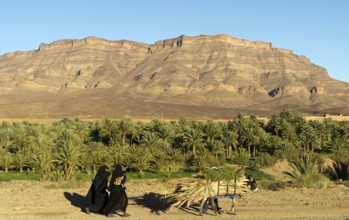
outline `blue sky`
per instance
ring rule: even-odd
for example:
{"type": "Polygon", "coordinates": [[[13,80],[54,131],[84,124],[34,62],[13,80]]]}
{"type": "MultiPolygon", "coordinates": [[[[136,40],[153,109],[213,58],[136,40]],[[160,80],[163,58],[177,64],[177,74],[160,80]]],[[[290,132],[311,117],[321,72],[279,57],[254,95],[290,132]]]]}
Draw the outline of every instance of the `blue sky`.
{"type": "Polygon", "coordinates": [[[309,58],[311,62],[326,68],[331,77],[339,80],[349,82],[349,73],[348,69],[349,61],[349,1],[343,0],[178,0],[174,1],[158,0],[55,0],[1,0],[0,7],[1,32],[0,37],[0,54],[17,51],[34,50],[38,48],[41,43],[50,43],[57,40],[66,39],[79,39],[92,36],[113,40],[119,40],[124,39],[151,44],[158,40],[173,38],[183,34],[190,36],[205,34],[211,35],[224,34],[253,41],[261,41],[272,42],[273,47],[293,50],[296,55],[304,55],[309,58]]]}

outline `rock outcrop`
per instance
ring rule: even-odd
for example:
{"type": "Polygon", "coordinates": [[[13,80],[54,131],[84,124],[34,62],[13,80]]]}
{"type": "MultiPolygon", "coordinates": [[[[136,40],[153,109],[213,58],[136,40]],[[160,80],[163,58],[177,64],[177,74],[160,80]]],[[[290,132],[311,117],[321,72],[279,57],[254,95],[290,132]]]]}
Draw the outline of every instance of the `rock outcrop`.
{"type": "Polygon", "coordinates": [[[54,117],[76,116],[85,117],[118,117],[129,116],[142,118],[162,115],[169,118],[177,118],[181,116],[212,118],[228,118],[238,112],[242,112],[265,115],[285,108],[303,113],[339,113],[346,114],[349,107],[348,96],[349,88],[348,83],[338,81],[329,77],[325,69],[312,63],[304,56],[295,55],[291,50],[273,48],[270,42],[254,42],[225,35],[208,36],[201,35],[196,37],[181,36],[176,38],[158,41],[151,45],[124,40],[112,41],[91,37],[79,40],[62,40],[47,44],[41,44],[38,50],[32,51],[8,53],[0,57],[0,117],[46,117],[48,109],[54,117]],[[18,105],[29,108],[24,112],[17,112],[13,110],[18,105]],[[117,113],[112,110],[117,109],[117,113]]]}

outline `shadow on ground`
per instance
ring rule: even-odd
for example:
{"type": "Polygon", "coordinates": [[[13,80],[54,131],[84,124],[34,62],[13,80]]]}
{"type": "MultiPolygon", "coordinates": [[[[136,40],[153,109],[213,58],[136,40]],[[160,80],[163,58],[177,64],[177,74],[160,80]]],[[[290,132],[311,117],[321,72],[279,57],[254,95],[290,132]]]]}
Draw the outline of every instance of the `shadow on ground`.
{"type": "MultiPolygon", "coordinates": [[[[151,193],[144,194],[143,196],[129,198],[135,201],[136,205],[142,206],[150,209],[152,213],[159,215],[162,213],[168,212],[170,207],[173,202],[168,197],[167,199],[164,195],[151,192],[151,193]]],[[[196,216],[200,216],[203,215],[199,213],[199,206],[197,205],[193,205],[189,207],[181,207],[180,210],[196,216]]],[[[211,216],[215,216],[217,215],[212,212],[214,211],[210,209],[211,211],[204,214],[207,215],[211,216]]]]}
{"type": "Polygon", "coordinates": [[[159,215],[160,213],[161,212],[165,213],[170,206],[170,203],[167,198],[164,197],[164,195],[159,194],[151,192],[152,193],[147,193],[142,196],[137,197],[133,197],[131,198],[137,205],[145,207],[150,209],[152,213],[159,215]]]}
{"type": "Polygon", "coordinates": [[[74,207],[80,208],[80,210],[84,212],[87,205],[88,205],[88,201],[85,196],[79,195],[81,194],[74,193],[64,192],[64,195],[67,200],[70,201],[71,205],[76,206],[74,207]]]}

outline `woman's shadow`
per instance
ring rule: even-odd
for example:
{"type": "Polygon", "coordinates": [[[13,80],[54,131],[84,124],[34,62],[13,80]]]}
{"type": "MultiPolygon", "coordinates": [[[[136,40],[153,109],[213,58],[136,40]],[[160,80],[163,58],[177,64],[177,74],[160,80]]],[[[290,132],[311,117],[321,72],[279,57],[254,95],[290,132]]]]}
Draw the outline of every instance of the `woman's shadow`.
{"type": "Polygon", "coordinates": [[[132,198],[135,202],[136,204],[150,209],[152,213],[154,213],[158,215],[160,215],[160,212],[164,212],[163,213],[167,211],[170,205],[170,203],[163,195],[151,192],[149,193],[147,193],[142,196],[138,197],[134,197],[132,198]]]}
{"type": "Polygon", "coordinates": [[[64,195],[67,200],[70,201],[71,205],[72,205],[78,208],[83,212],[85,212],[85,208],[87,207],[88,203],[88,199],[86,197],[79,194],[75,193],[64,192],[64,195]]]}

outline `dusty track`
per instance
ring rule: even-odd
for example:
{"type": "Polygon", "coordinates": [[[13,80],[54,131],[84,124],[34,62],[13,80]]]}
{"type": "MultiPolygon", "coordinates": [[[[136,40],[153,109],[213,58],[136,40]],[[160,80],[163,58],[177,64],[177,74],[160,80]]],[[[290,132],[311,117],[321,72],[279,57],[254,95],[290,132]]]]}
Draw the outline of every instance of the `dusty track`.
{"type": "MultiPolygon", "coordinates": [[[[267,190],[261,190],[255,194],[251,192],[246,194],[238,201],[237,208],[237,215],[224,214],[219,216],[214,216],[211,210],[203,216],[199,216],[192,210],[176,210],[169,213],[162,212],[163,208],[162,203],[157,196],[165,194],[171,190],[173,186],[173,179],[171,184],[152,180],[132,180],[127,183],[127,189],[130,200],[130,204],[128,210],[131,215],[130,219],[152,220],[163,219],[169,220],[214,219],[341,219],[345,220],[349,219],[349,188],[342,186],[335,186],[331,188],[322,190],[308,189],[287,189],[275,192],[267,190]]],[[[85,205],[84,197],[87,192],[89,187],[89,183],[70,184],[69,187],[56,186],[51,183],[41,183],[33,181],[12,181],[10,182],[0,182],[0,195],[1,199],[0,212],[0,219],[24,219],[28,220],[49,219],[107,219],[102,215],[93,214],[87,215],[82,210],[85,205]]],[[[115,216],[116,219],[121,217],[115,216]]]]}

